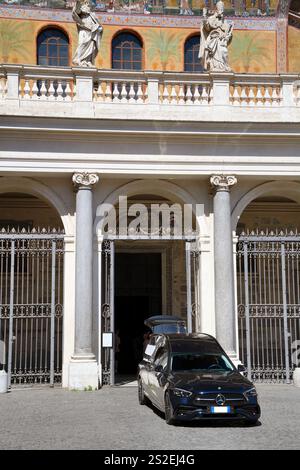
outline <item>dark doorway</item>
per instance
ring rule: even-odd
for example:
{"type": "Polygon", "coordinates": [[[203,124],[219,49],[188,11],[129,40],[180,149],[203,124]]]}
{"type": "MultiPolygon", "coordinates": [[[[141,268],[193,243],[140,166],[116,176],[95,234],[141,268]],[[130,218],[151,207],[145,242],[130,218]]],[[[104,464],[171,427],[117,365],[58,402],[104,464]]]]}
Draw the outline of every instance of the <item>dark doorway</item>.
{"type": "Polygon", "coordinates": [[[143,352],[143,337],[147,330],[144,324],[144,320],[151,315],[157,315],[162,313],[162,305],[161,272],[162,268],[161,257],[161,253],[116,253],[115,267],[116,271],[115,284],[116,291],[115,304],[115,330],[118,334],[119,338],[119,345],[116,352],[116,358],[117,374],[135,374],[137,369],[137,364],[141,360],[143,352]]]}

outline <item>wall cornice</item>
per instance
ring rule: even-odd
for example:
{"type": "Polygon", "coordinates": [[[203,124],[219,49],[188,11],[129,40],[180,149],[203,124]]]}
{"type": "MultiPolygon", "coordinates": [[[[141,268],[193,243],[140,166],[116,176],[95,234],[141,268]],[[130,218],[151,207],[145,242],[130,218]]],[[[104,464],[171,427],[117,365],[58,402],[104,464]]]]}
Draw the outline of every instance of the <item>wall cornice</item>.
{"type": "Polygon", "coordinates": [[[157,141],[157,137],[169,138],[173,140],[195,142],[206,137],[208,141],[216,141],[216,136],[220,145],[227,138],[239,138],[239,144],[245,141],[260,138],[260,143],[264,141],[268,143],[274,139],[280,140],[284,143],[300,138],[299,119],[294,122],[290,120],[273,122],[264,120],[264,127],[257,118],[254,122],[237,120],[226,121],[202,120],[196,120],[192,121],[187,119],[177,120],[159,120],[155,121],[138,116],[135,120],[111,119],[80,119],[32,116],[1,116],[0,118],[0,132],[2,136],[19,135],[24,139],[43,139],[50,135],[55,134],[59,140],[69,139],[97,141],[102,140],[111,142],[112,136],[123,138],[138,142],[151,141],[157,141]]]}

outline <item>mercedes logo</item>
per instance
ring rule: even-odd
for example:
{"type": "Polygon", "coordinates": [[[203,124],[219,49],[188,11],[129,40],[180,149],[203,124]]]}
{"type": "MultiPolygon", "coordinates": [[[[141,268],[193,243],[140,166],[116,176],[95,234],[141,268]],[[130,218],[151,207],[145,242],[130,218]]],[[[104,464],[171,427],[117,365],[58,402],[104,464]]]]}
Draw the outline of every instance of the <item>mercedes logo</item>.
{"type": "Polygon", "coordinates": [[[219,394],[218,394],[216,398],[216,400],[215,400],[217,405],[224,405],[226,401],[225,397],[223,395],[219,394]]]}

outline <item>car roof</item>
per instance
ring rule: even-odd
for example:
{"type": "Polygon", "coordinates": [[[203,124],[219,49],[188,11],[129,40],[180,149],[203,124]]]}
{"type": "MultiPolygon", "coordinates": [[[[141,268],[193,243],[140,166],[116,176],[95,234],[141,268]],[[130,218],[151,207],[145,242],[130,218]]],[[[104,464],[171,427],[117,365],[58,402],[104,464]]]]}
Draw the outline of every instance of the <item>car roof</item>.
{"type": "Polygon", "coordinates": [[[162,324],[168,324],[185,323],[185,319],[177,316],[165,315],[158,315],[147,318],[143,323],[147,326],[152,326],[162,324]]]}
{"type": "Polygon", "coordinates": [[[211,341],[211,340],[216,341],[211,335],[203,333],[190,333],[182,334],[172,333],[170,334],[164,334],[172,341],[177,339],[180,340],[187,341],[200,339],[204,340],[211,341]]]}
{"type": "Polygon", "coordinates": [[[189,334],[167,334],[163,335],[167,340],[170,346],[170,349],[174,352],[195,352],[200,351],[204,352],[219,353],[222,351],[222,348],[214,337],[207,334],[201,333],[193,333],[189,334]]]}

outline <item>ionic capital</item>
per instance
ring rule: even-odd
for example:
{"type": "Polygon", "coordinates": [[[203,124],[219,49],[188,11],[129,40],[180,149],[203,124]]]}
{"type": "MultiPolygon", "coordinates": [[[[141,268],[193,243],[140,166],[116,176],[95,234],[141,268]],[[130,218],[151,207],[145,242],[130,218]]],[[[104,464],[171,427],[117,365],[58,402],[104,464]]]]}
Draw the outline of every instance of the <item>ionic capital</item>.
{"type": "Polygon", "coordinates": [[[82,188],[91,189],[93,185],[97,184],[99,180],[99,176],[95,173],[83,172],[76,172],[78,173],[74,173],[72,177],[72,181],[76,188],[82,188]]]}
{"type": "Polygon", "coordinates": [[[210,178],[210,182],[215,191],[229,191],[231,186],[234,186],[237,182],[237,178],[233,175],[212,175],[210,178]]]}

